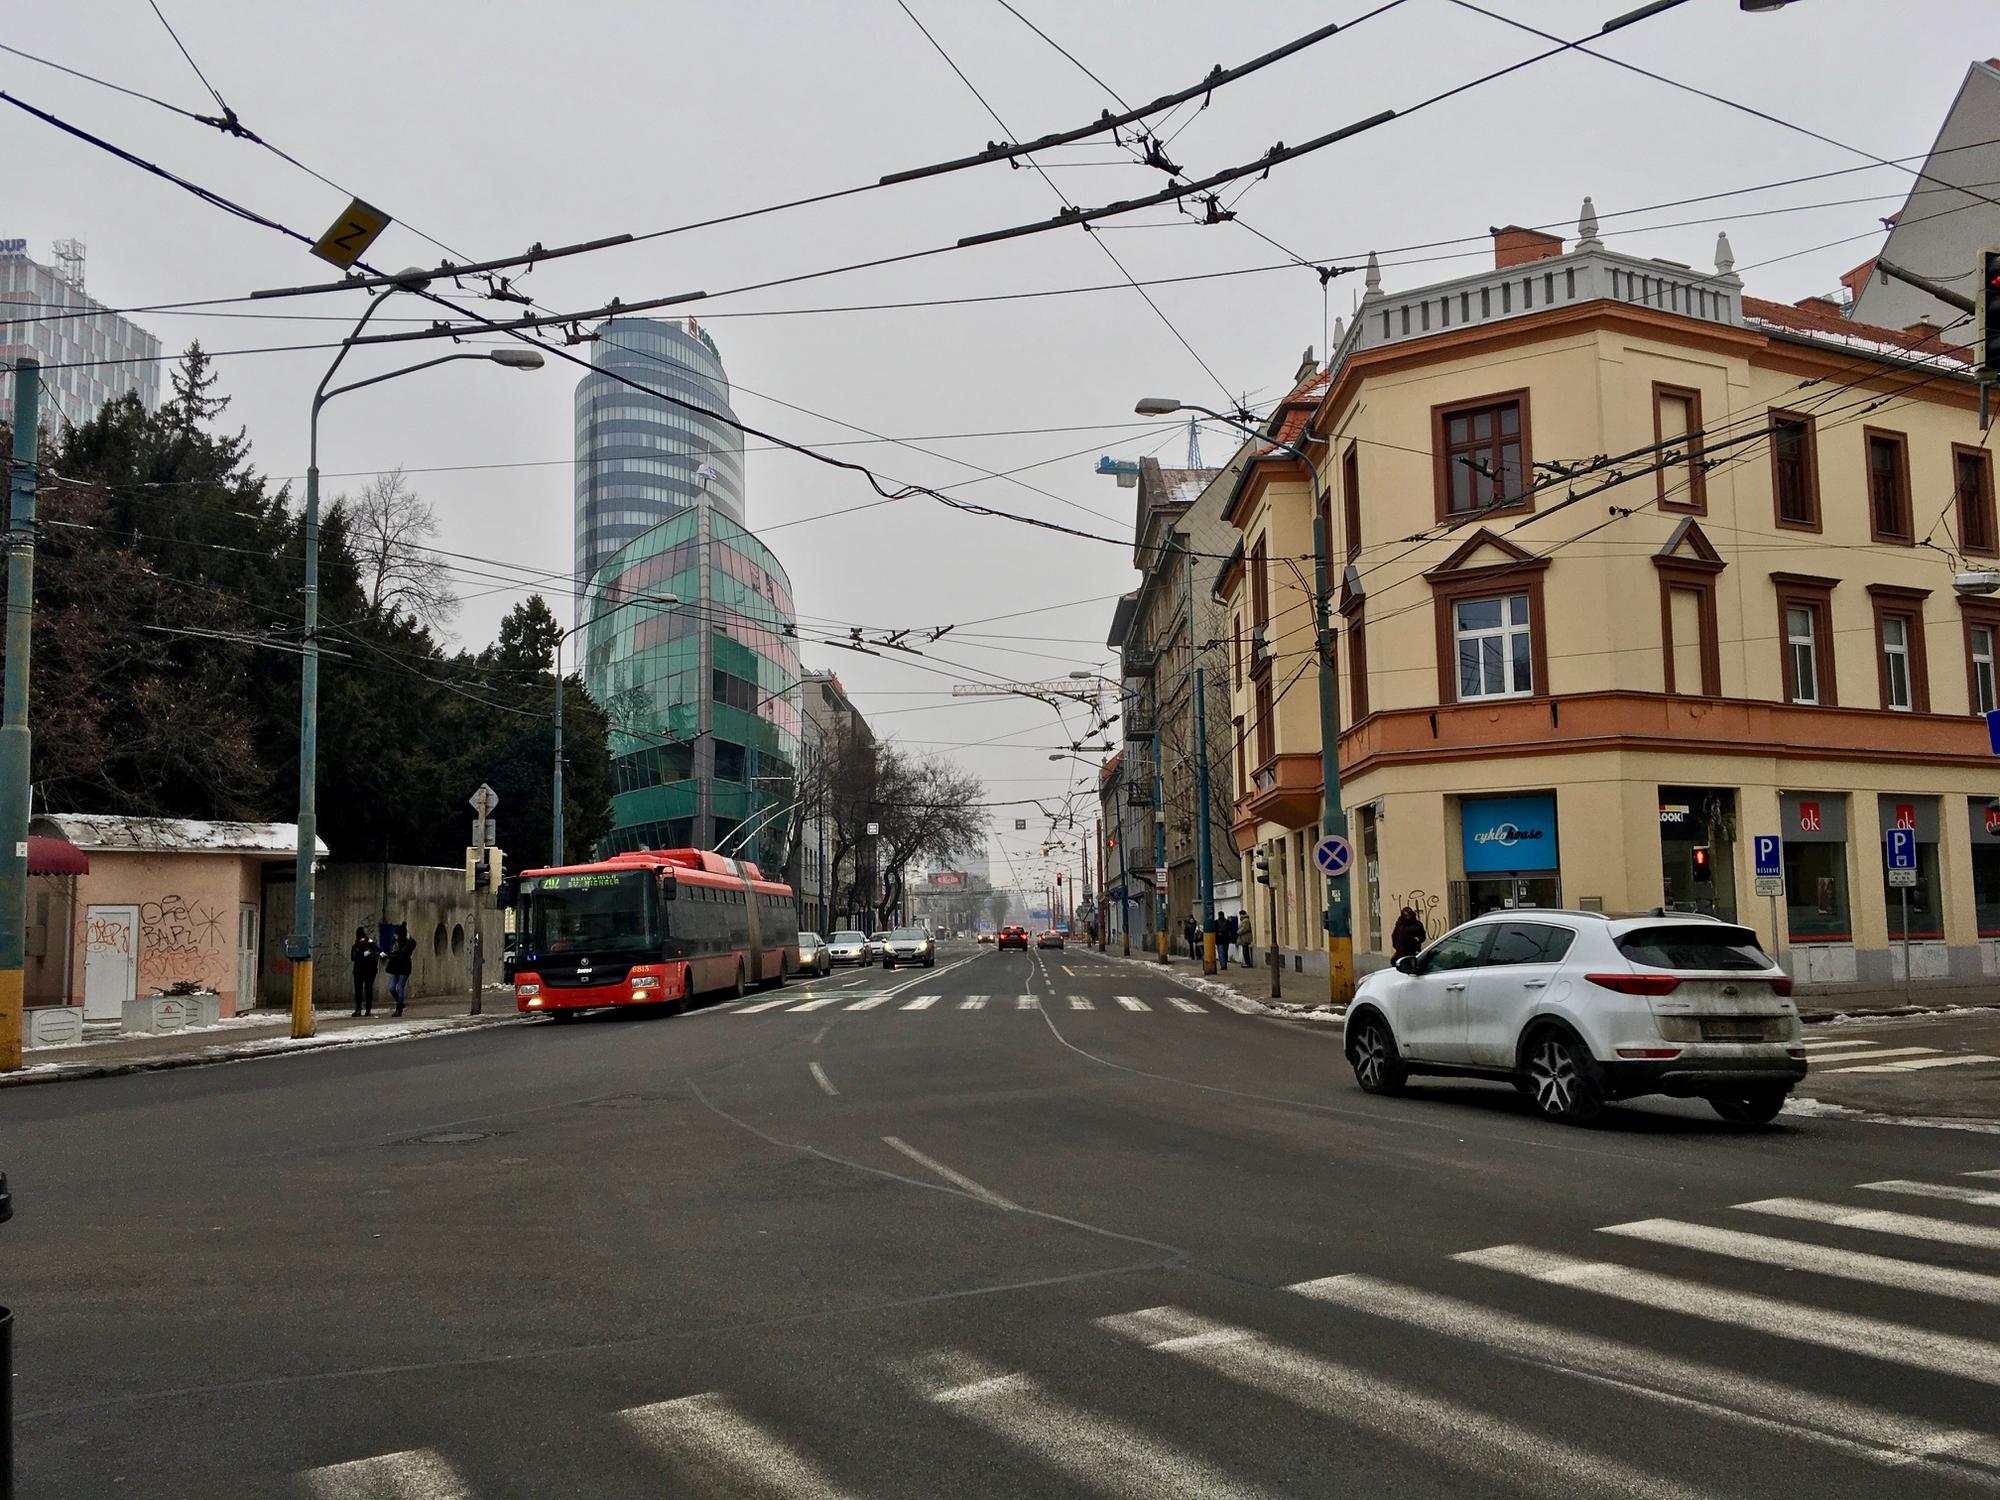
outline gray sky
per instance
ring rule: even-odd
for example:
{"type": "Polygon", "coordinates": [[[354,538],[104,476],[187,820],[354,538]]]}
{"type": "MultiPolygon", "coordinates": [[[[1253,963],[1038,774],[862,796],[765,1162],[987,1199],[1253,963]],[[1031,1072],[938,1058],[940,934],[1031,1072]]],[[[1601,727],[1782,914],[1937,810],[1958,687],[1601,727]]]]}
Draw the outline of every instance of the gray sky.
{"type": "MultiPolygon", "coordinates": [[[[884,443],[833,448],[892,477],[1128,540],[1115,547],[957,513],[922,498],[816,521],[874,497],[861,479],[748,442],[748,517],[789,566],[804,629],[932,627],[1067,605],[959,630],[918,662],[806,646],[808,664],[836,669],[881,733],[958,758],[1000,798],[1061,796],[1079,767],[1046,760],[1060,738],[1048,710],[1019,700],[951,701],[952,680],[1038,678],[1104,662],[1108,599],[1130,586],[1131,493],[1093,472],[1098,453],[1182,462],[1186,437],[1130,415],[1142,393],[1219,403],[1216,383],[1135,291],[904,311],[754,317],[783,310],[1118,283],[1106,246],[1141,280],[1284,262],[1243,222],[1313,261],[1382,254],[1390,289],[1461,273],[1491,259],[1487,243],[1389,253],[1506,224],[1568,220],[1591,192],[1611,246],[1707,265],[1717,227],[1727,227],[1750,291],[1784,301],[1823,290],[1867,254],[1910,179],[1888,168],[1621,220],[1626,209],[1862,164],[1860,156],[1569,53],[1278,169],[1241,200],[1241,224],[1201,227],[1157,209],[1093,237],[1078,229],[691,305],[722,349],[742,420],[806,443],[851,443],[870,431],[921,440],[947,459],[884,443]],[[1640,226],[1839,200],[1869,201],[1640,234],[1640,226]],[[979,476],[1029,464],[1016,482],[979,476]]],[[[1003,133],[894,0],[735,5],[352,0],[333,7],[160,0],[194,59],[248,127],[399,219],[369,256],[383,267],[437,259],[410,225],[472,257],[653,230],[842,186],[1093,119],[1113,99],[994,0],[909,0],[1011,130],[1003,133]]],[[[573,368],[554,363],[531,375],[462,363],[339,402],[322,421],[322,471],[329,494],[399,464],[440,511],[446,546],[503,563],[465,581],[459,636],[476,648],[538,570],[566,576],[571,560],[573,368]]],[[[1925,151],[1969,62],[2000,45],[1992,0],[1806,0],[1774,15],[1743,15],[1732,0],[1697,1],[1621,33],[1604,50],[1889,158],[1925,151]]],[[[8,170],[0,237],[86,239],[90,291],[111,306],[228,295],[325,279],[305,250],[7,108],[0,129],[8,170]]],[[[1039,175],[1001,165],[545,266],[524,285],[556,309],[729,287],[922,248],[1050,216],[1059,205],[1039,175]]],[[[1444,0],[1405,3],[1180,113],[1171,156],[1198,176],[1450,87],[1547,45],[1444,0]]],[[[1018,2],[1016,7],[1135,105],[1369,5],[1018,2]]],[[[295,228],[317,235],[346,198],[260,148],[3,53],[0,87],[295,228]]],[[[1151,296],[1231,395],[1281,395],[1308,344],[1324,352],[1319,278],[1297,268],[1153,289],[1151,296]]],[[[144,0],[10,7],[0,40],[203,113],[214,104],[144,0]]],[[[223,357],[221,382],[268,473],[303,473],[307,406],[327,350],[223,357]]],[[[286,304],[302,320],[141,315],[172,351],[196,337],[216,351],[337,339],[362,299],[346,293],[286,304]]],[[[1047,158],[1070,202],[1093,206],[1155,190],[1161,179],[1105,145],[1078,145],[1047,158]]],[[[1566,38],[1596,29],[1621,0],[1492,3],[1566,38]]],[[[1359,276],[1332,282],[1335,314],[1360,293],[1359,276]]],[[[387,351],[355,356],[357,375],[401,362],[387,351]]],[[[1209,463],[1230,451],[1220,433],[1203,438],[1209,463]]]]}

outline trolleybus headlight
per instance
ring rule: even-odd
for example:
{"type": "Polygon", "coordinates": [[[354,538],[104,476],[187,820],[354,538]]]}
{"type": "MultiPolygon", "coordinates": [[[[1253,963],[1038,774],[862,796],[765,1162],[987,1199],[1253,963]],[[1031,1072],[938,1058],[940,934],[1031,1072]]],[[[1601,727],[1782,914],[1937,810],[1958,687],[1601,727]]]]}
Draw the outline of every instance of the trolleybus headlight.
{"type": "Polygon", "coordinates": [[[521,998],[530,998],[540,996],[541,986],[537,983],[525,983],[517,986],[517,995],[521,998]]]}
{"type": "Polygon", "coordinates": [[[634,976],[631,980],[631,984],[634,989],[657,988],[661,982],[659,976],[634,976]]]}

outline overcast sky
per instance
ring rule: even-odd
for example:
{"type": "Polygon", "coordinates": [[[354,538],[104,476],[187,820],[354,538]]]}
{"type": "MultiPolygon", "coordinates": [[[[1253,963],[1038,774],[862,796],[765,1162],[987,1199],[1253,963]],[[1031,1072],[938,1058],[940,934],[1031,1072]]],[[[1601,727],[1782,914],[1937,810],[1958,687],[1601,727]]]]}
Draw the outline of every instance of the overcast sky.
{"type": "MultiPolygon", "coordinates": [[[[962,625],[919,661],[806,646],[808,665],[836,669],[879,732],[962,761],[998,799],[1063,796],[1079,767],[1046,759],[1064,740],[1048,710],[1020,700],[951,700],[953,681],[1042,678],[1103,664],[1111,597],[1130,587],[1131,493],[1093,472],[1099,453],[1184,462],[1186,434],[1131,415],[1138,395],[1267,401],[1285,390],[1306,346],[1324,351],[1321,283],[1299,267],[1151,289],[1158,314],[1134,290],[898,311],[785,311],[1118,283],[1107,248],[1139,279],[1283,264],[1265,235],[1310,260],[1355,261],[1380,248],[1391,290],[1490,264],[1486,242],[1391,253],[1509,223],[1566,222],[1592,193],[1610,246],[1707,266],[1718,224],[1642,227],[1754,213],[1726,224],[1750,291],[1784,301],[1824,290],[1869,253],[1910,179],[1886,167],[1692,207],[1617,217],[1657,203],[1861,165],[1862,157],[1571,52],[1280,168],[1241,199],[1239,224],[1203,227],[1157,209],[1093,236],[1076,229],[691,304],[722,350],[743,421],[984,503],[1125,539],[1122,546],[1058,536],[917,499],[826,517],[874,498],[862,479],[747,441],[747,518],[789,566],[805,634],[962,625]],[[930,452],[858,440],[871,433],[917,441],[930,452]]],[[[250,129],[398,219],[369,256],[381,267],[436,263],[439,241],[468,258],[665,228],[844,186],[1094,119],[1114,98],[995,0],[908,0],[1007,126],[1004,132],[894,0],[740,4],[350,0],[331,6],[160,0],[194,61],[250,129]]],[[[556,362],[531,375],[462,363],[340,401],[322,421],[327,493],[400,465],[441,515],[444,545],[470,556],[457,634],[475,649],[538,576],[564,616],[572,545],[572,395],[579,369],[556,362]]],[[[1622,32],[1603,49],[1887,158],[1926,150],[1970,60],[2000,51],[1993,0],[1806,0],[1774,15],[1742,15],[1734,0],[1696,1],[1622,32]]],[[[0,111],[0,237],[86,240],[89,291],[113,307],[228,295],[325,279],[304,249],[11,109],[0,111]]],[[[1040,175],[999,165],[543,266],[523,286],[557,310],[732,287],[950,243],[966,234],[1046,219],[1059,205],[1040,175]]],[[[1547,46],[1448,0],[1410,0],[1179,113],[1171,156],[1197,176],[1428,96],[1547,46]]],[[[1133,105],[1370,8],[1366,3],[1016,3],[1016,8],[1133,105]]],[[[312,236],[332,222],[346,195],[257,147],[12,55],[0,54],[0,88],[312,236]]],[[[145,0],[8,7],[0,41],[203,113],[215,105],[145,0]]],[[[303,474],[308,401],[329,351],[229,354],[217,367],[265,472],[303,474]]],[[[363,300],[348,293],[286,303],[287,317],[141,314],[171,351],[197,337],[215,352],[336,340],[363,300]]],[[[1090,206],[1155,191],[1161,178],[1101,143],[1049,154],[1055,187],[1090,206]]],[[[1620,0],[1491,3],[1569,39],[1595,30],[1620,0]]],[[[356,374],[392,368],[409,350],[358,353],[356,374]]],[[[1359,276],[1331,283],[1334,314],[1360,293],[1359,276]]],[[[1014,855],[1040,843],[995,812],[1014,855]]],[[[1211,464],[1231,447],[1220,433],[1203,436],[1211,464]]]]}

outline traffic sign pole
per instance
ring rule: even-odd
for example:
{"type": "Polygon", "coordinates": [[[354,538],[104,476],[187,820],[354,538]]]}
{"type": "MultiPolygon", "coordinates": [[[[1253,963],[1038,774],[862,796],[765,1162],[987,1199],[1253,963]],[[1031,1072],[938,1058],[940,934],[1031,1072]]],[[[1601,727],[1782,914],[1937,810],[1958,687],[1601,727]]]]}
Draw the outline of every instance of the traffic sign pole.
{"type": "Polygon", "coordinates": [[[1779,897],[1783,894],[1782,857],[1781,839],[1775,835],[1759,835],[1753,837],[1753,853],[1757,893],[1769,897],[1774,955],[1781,969],[1785,966],[1785,934],[1780,924],[1779,897]]]}

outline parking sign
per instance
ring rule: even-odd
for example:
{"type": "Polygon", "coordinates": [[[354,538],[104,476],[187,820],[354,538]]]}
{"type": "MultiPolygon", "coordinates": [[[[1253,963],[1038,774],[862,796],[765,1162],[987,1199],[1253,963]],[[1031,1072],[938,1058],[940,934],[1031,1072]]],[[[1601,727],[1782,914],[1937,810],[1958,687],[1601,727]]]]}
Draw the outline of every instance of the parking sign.
{"type": "Polygon", "coordinates": [[[1891,870],[1916,870],[1916,834],[1914,828],[1891,828],[1885,832],[1887,868],[1891,870]]]}
{"type": "Polygon", "coordinates": [[[1755,875],[1760,878],[1776,877],[1781,874],[1781,842],[1778,836],[1760,835],[1753,838],[1755,869],[1755,875]]]}

